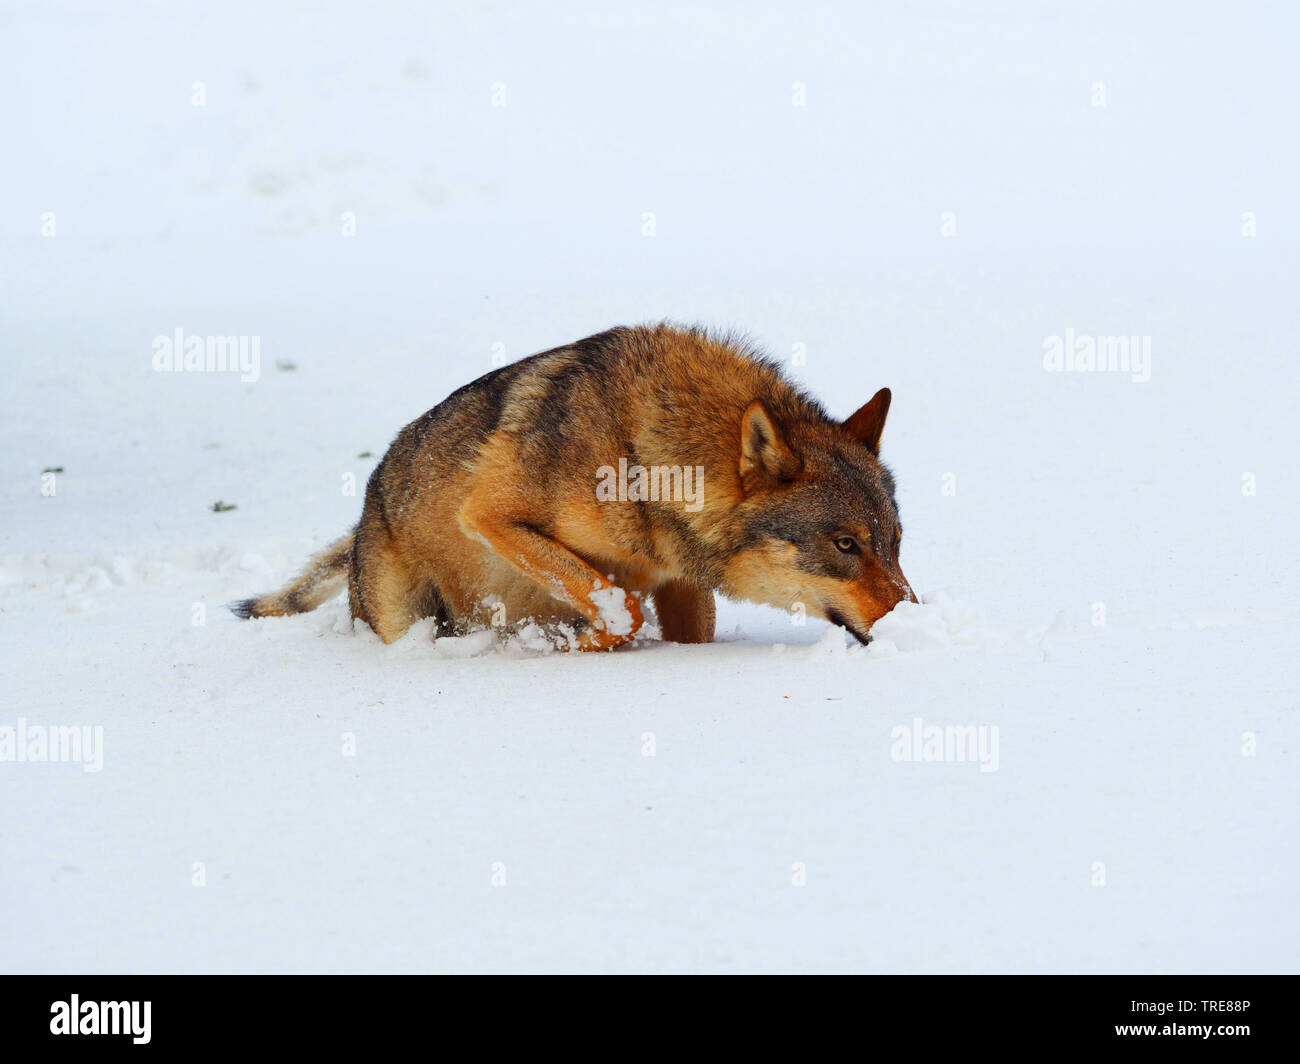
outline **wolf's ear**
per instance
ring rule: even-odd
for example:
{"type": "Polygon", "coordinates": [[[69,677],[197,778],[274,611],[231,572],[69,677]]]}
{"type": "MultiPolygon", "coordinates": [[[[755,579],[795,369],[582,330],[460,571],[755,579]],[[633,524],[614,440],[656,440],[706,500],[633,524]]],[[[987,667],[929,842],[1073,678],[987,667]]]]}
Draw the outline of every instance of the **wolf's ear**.
{"type": "Polygon", "coordinates": [[[743,415],[741,427],[741,450],[739,468],[742,486],[747,493],[763,487],[769,487],[790,479],[799,471],[800,461],[791,450],[762,402],[755,399],[748,407],[743,415]]]}
{"type": "Polygon", "coordinates": [[[881,388],[872,399],[860,408],[842,424],[849,435],[865,446],[875,455],[879,455],[881,437],[891,400],[891,391],[887,388],[881,388]]]}

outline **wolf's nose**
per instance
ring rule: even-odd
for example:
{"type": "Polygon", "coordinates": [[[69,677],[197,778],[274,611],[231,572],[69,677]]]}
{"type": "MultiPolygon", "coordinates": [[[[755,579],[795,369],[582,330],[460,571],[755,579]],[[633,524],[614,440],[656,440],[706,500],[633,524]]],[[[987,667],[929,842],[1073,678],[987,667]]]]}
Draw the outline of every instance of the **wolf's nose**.
{"type": "Polygon", "coordinates": [[[907,601],[919,604],[919,599],[914,592],[906,578],[899,569],[896,584],[905,594],[907,601]]]}

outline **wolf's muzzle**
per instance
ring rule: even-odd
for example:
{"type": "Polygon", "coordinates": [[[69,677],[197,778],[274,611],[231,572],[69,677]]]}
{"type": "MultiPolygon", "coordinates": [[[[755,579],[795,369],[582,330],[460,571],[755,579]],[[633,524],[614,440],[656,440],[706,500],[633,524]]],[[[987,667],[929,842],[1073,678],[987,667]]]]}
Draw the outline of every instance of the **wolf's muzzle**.
{"type": "Polygon", "coordinates": [[[861,633],[852,625],[847,620],[842,613],[834,609],[828,609],[826,615],[828,620],[833,624],[846,629],[862,644],[866,645],[870,643],[871,639],[870,635],[861,633]]]}

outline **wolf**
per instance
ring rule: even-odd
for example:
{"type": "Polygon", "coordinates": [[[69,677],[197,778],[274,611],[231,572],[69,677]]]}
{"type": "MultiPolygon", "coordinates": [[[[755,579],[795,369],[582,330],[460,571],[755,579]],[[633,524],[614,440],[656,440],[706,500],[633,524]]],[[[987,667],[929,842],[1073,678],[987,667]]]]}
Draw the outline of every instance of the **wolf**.
{"type": "Polygon", "coordinates": [[[902,601],[917,601],[898,561],[902,536],[893,477],[878,455],[892,393],[884,387],[845,421],[836,421],[742,337],[663,323],[613,329],[505,365],[462,387],[401,431],[368,480],[360,519],[354,530],[324,550],[286,588],[230,606],[239,617],[275,617],[310,611],[348,586],[351,614],[390,644],[421,618],[434,617],[436,634],[458,634],[489,625],[534,621],[566,634],[565,649],[608,651],[633,640],[644,621],[643,600],[649,598],[664,639],[683,643],[711,642],[715,627],[715,593],[824,618],[866,643],[873,623],[902,601]],[[656,490],[610,490],[615,468],[622,489],[629,469],[673,472],[659,477],[656,490]],[[689,500],[672,486],[693,479],[689,500]]]}

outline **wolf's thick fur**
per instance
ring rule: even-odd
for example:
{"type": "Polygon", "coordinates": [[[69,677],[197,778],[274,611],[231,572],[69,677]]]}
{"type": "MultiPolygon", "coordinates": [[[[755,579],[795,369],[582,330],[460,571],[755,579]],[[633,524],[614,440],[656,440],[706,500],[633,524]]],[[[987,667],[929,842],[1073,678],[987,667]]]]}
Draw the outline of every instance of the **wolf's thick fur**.
{"type": "Polygon", "coordinates": [[[441,632],[527,618],[574,625],[577,649],[608,649],[630,640],[642,622],[639,594],[651,594],[664,638],[684,642],[709,642],[714,634],[714,592],[825,617],[864,641],[873,622],[912,594],[898,563],[900,528],[891,475],[877,457],[891,394],[884,388],[844,423],[836,422],[740,340],[662,324],[613,330],[506,365],[468,384],[402,430],[371,476],[357,530],[315,557],[303,574],[281,591],[234,606],[240,617],[279,616],[314,609],[348,582],[351,610],[387,643],[399,638],[416,619],[433,616],[441,632]],[[629,466],[703,468],[703,499],[612,500],[597,493],[602,467],[618,468],[620,458],[629,466]]]}

